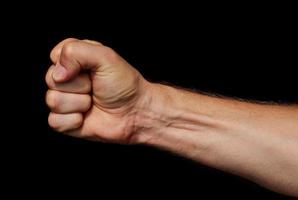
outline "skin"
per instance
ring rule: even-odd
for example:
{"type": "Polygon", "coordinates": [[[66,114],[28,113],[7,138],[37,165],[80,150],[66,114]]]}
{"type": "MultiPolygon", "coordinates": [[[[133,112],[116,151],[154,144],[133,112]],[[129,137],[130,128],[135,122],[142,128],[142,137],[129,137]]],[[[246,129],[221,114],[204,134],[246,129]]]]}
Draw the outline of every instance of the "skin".
{"type": "Polygon", "coordinates": [[[46,97],[47,104],[51,110],[48,120],[50,126],[57,131],[76,137],[107,142],[130,144],[145,144],[168,150],[206,165],[244,177],[274,191],[288,195],[298,197],[298,108],[294,106],[264,105],[212,97],[183,90],[159,84],[151,83],[144,79],[140,73],[110,48],[94,41],[69,38],[59,43],[52,51],[50,56],[53,63],[46,75],[46,81],[49,88],[46,97]]]}

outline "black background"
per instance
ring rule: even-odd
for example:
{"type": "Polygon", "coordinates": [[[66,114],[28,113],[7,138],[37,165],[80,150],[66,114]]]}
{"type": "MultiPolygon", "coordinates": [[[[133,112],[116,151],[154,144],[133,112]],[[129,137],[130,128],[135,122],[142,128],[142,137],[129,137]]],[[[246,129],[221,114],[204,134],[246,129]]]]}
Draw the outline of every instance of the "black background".
{"type": "Polygon", "coordinates": [[[244,12],[241,8],[236,13],[225,10],[219,13],[211,6],[206,13],[204,8],[189,10],[181,7],[173,11],[170,7],[144,10],[147,5],[140,8],[128,10],[118,4],[103,12],[103,8],[94,9],[91,4],[66,13],[64,9],[56,9],[50,12],[45,12],[45,8],[35,10],[30,17],[27,11],[19,13],[17,22],[12,21],[3,29],[4,41],[3,49],[8,54],[4,56],[3,68],[8,70],[3,73],[4,104],[3,115],[8,120],[4,122],[3,147],[5,185],[13,191],[10,195],[20,194],[36,196],[52,196],[60,197],[61,192],[69,197],[82,195],[85,199],[88,194],[102,199],[103,195],[141,198],[150,197],[157,198],[161,195],[167,197],[180,197],[180,199],[191,199],[228,198],[232,199],[247,198],[285,199],[287,198],[242,179],[198,164],[177,156],[150,147],[95,143],[68,137],[53,131],[47,125],[48,110],[44,102],[44,95],[46,91],[44,76],[50,64],[49,52],[58,42],[68,37],[86,38],[99,41],[114,49],[134,66],[149,80],[156,82],[162,82],[203,91],[248,99],[284,103],[297,103],[298,99],[296,73],[293,68],[297,66],[297,39],[296,22],[290,12],[285,15],[276,10],[268,14],[262,10],[244,12]]]}

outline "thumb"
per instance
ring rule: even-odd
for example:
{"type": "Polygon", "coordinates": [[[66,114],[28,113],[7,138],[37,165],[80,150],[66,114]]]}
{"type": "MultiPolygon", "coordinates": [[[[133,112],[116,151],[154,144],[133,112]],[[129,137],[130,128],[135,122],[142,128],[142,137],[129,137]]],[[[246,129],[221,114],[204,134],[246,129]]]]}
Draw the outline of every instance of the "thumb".
{"type": "Polygon", "coordinates": [[[106,62],[106,55],[109,48],[102,45],[102,44],[94,42],[91,43],[87,41],[77,40],[70,42],[66,43],[61,47],[59,58],[53,70],[52,76],[55,82],[65,82],[73,78],[78,75],[80,71],[85,70],[90,70],[95,71],[102,65],[106,62]]]}

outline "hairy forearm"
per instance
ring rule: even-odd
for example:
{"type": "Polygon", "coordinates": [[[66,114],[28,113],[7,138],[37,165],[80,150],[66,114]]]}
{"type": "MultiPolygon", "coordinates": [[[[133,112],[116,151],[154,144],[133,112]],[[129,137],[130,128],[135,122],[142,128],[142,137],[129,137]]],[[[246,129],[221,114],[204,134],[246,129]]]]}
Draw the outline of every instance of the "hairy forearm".
{"type": "Polygon", "coordinates": [[[298,196],[298,107],[290,106],[262,105],[249,103],[212,97],[194,93],[158,84],[151,85],[153,95],[147,102],[148,106],[137,114],[136,125],[138,129],[137,142],[155,146],[165,149],[190,158],[203,164],[242,176],[258,183],[273,190],[287,194],[298,196]]]}

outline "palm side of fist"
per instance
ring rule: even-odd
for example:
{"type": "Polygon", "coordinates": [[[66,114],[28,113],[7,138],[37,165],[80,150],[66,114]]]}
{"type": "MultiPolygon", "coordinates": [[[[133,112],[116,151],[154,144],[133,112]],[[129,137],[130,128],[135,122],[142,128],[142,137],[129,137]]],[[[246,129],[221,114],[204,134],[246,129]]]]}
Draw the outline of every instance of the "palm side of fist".
{"type": "Polygon", "coordinates": [[[135,69],[111,49],[97,42],[88,40],[79,40],[70,38],[63,41],[54,48],[51,53],[51,59],[53,64],[49,69],[46,75],[46,82],[49,88],[46,97],[47,104],[51,110],[48,120],[49,125],[56,130],[77,137],[103,141],[127,143],[133,142],[133,137],[136,132],[135,119],[138,112],[145,107],[150,101],[149,93],[150,83],[145,80],[135,69]]]}

